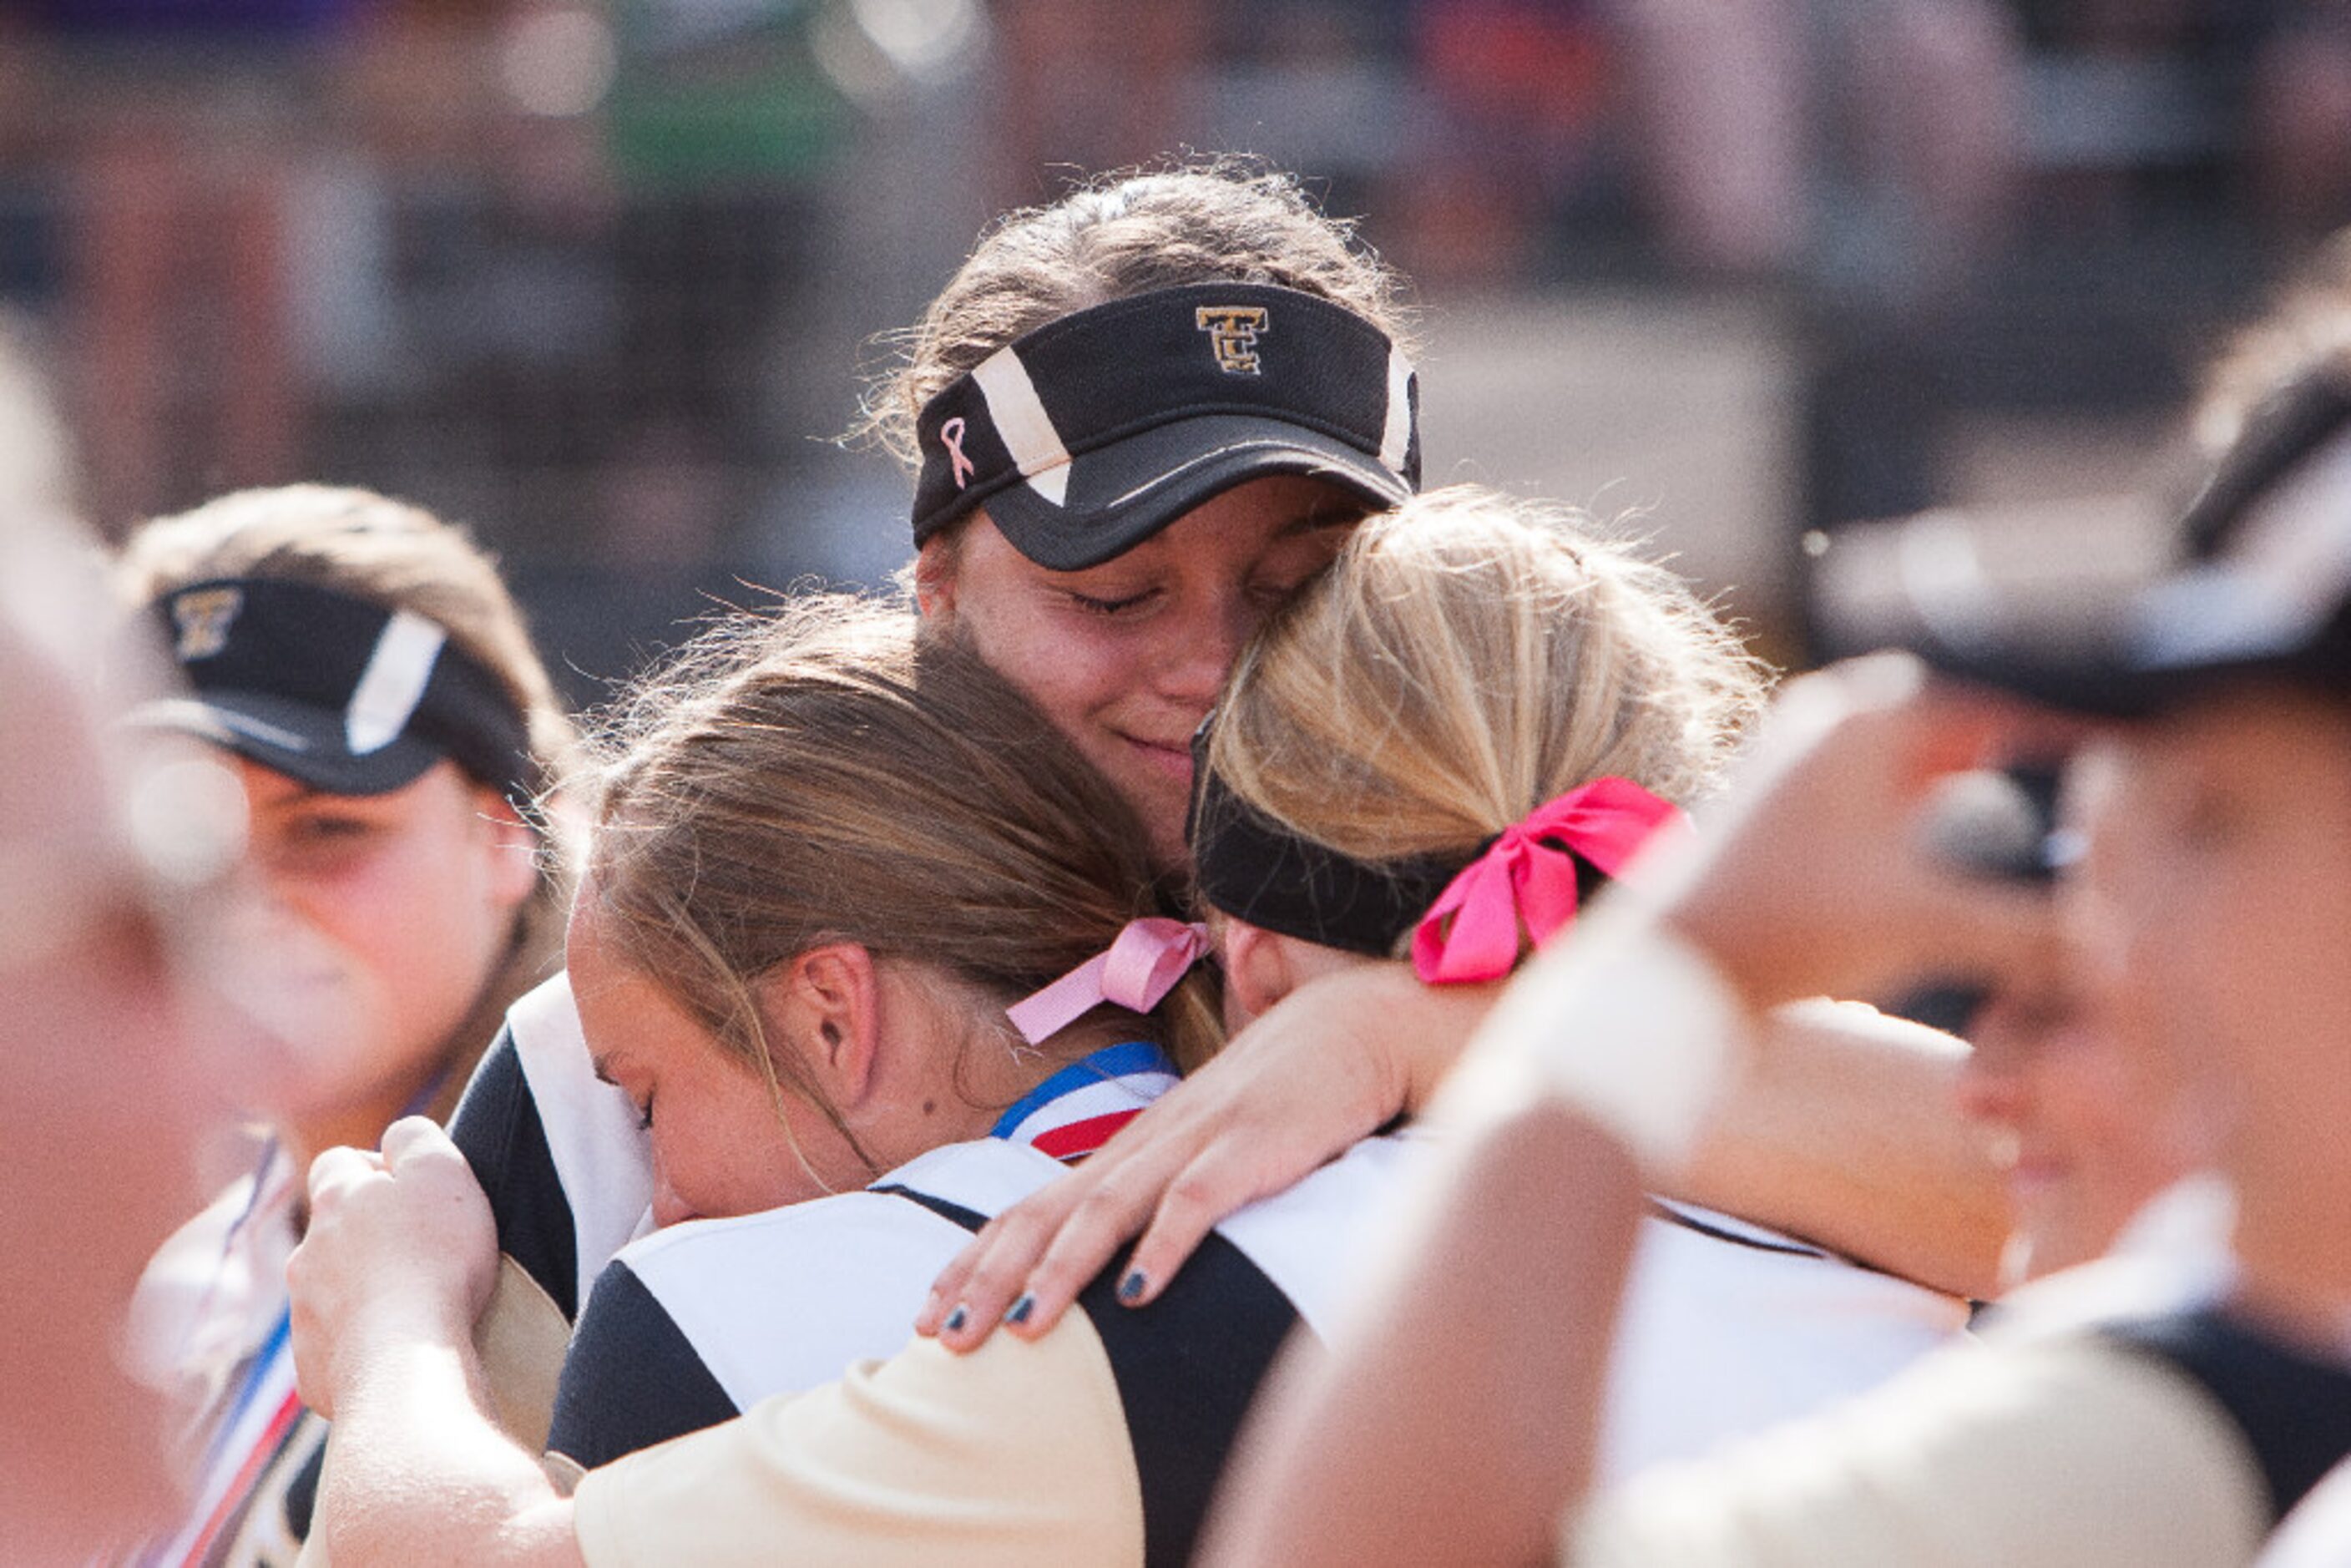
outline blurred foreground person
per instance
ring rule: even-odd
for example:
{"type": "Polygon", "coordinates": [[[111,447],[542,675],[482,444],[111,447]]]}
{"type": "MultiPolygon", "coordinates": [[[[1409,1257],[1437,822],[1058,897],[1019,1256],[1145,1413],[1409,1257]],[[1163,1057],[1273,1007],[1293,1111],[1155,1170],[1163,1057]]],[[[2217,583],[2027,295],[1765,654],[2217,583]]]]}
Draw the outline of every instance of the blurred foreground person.
{"type": "Polygon", "coordinates": [[[402,1113],[446,1113],[509,1001],[552,967],[562,913],[560,856],[542,853],[529,804],[569,731],[523,623],[491,560],[460,530],[419,509],[360,490],[300,486],[239,493],[142,528],[123,549],[118,586],[164,637],[190,691],[136,715],[154,746],[198,748],[233,771],[242,789],[248,847],[239,897],[223,914],[225,933],[262,983],[254,999],[294,1051],[241,1108],[266,1124],[253,1174],[232,1186],[160,1251],[141,1289],[136,1344],[145,1371],[179,1406],[194,1503],[180,1531],[152,1548],[169,1563],[290,1563],[307,1529],[324,1424],[306,1416],[294,1392],[283,1270],[305,1221],[302,1179],[313,1156],[340,1143],[369,1146],[402,1113]]]}
{"type": "Polygon", "coordinates": [[[2126,1020],[2095,1016],[2085,993],[2094,980],[2085,965],[2107,950],[2116,915],[2137,894],[2116,883],[2115,854],[2081,855],[2078,846],[2133,831],[2142,805],[2112,747],[2093,747],[2069,767],[2060,826],[2031,847],[2032,864],[2010,869],[2035,877],[2055,874],[2058,919],[2084,963],[2056,966],[1988,995],[1967,1024],[1971,1051],[1957,1084],[1959,1113],[1986,1131],[2008,1186],[2012,1222],[1999,1281],[2004,1293],[2100,1258],[2118,1247],[2172,1267],[2226,1244],[2226,1186],[2201,1172],[2214,1154],[2212,1115],[2193,1078],[2171,1052],[2156,1050],[2126,1020]]]}
{"type": "Polygon", "coordinates": [[[112,706],[96,681],[108,669],[131,685],[152,673],[138,650],[103,647],[98,630],[110,624],[101,577],[84,540],[8,500],[0,500],[0,1244],[21,1274],[0,1298],[0,1372],[10,1392],[0,1417],[0,1557],[13,1563],[80,1563],[164,1517],[172,1497],[159,1439],[161,1406],[120,1367],[126,1307],[142,1262],[188,1208],[196,1142],[224,1118],[223,1097],[253,1060],[235,1061],[216,1037],[221,1013],[193,1000],[209,881],[235,856],[235,823],[183,808],[234,788],[227,779],[184,768],[142,768],[113,751],[112,706]]]}
{"type": "Polygon", "coordinates": [[[2089,627],[2010,621],[1935,646],[1938,662],[2098,721],[2092,746],[2130,806],[2093,819],[2088,878],[2109,892],[2060,942],[2046,900],[1955,873],[1917,831],[1929,788],[1946,773],[2053,737],[2045,711],[1921,685],[1915,664],[1867,661],[1792,689],[1741,810],[1647,902],[1623,904],[1520,985],[1496,1015],[1456,1102],[1477,1132],[1427,1205],[1374,1310],[1329,1366],[1305,1369],[1255,1430],[1212,1561],[1283,1563],[1529,1558],[1553,1543],[1573,1563],[2211,1564],[2248,1562],[2274,1524],[2351,1447],[2351,1384],[2341,1332],[2351,1312],[2351,1148],[2341,1135],[2351,1106],[2351,366],[2336,356],[2283,382],[2246,425],[2185,521],[2183,561],[2089,627]],[[2024,1313],[1980,1351],[1935,1359],[1841,1411],[1692,1466],[1655,1472],[1561,1522],[1593,1475],[1593,1415],[1644,1170],[1672,1166],[1761,1008],[1803,992],[1865,987],[1955,967],[2015,988],[2043,983],[2055,964],[2089,1017],[2183,1074],[2218,1124],[2214,1163],[2236,1197],[2232,1266],[2103,1292],[2081,1281],[2095,1310],[2024,1313]]]}

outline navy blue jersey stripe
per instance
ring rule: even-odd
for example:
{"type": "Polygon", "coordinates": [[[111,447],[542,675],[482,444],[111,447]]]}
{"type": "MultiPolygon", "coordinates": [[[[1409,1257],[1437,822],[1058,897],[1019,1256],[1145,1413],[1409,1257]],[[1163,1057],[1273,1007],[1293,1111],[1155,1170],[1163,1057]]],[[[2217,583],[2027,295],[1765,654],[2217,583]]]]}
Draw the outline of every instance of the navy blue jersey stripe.
{"type": "Polygon", "coordinates": [[[2272,1524],[2292,1509],[2337,1463],[2351,1454],[2351,1372],[2337,1363],[2311,1356],[2234,1321],[2218,1308],[2210,1307],[2107,1326],[2100,1331],[2108,1341],[2153,1356],[2194,1382],[2217,1403],[2242,1434],[2268,1488],[2272,1524]]]}
{"type": "Polygon", "coordinates": [[[1742,1233],[1707,1223],[1669,1205],[1652,1199],[1646,1205],[1652,1217],[1716,1240],[1761,1251],[1822,1259],[1827,1256],[1822,1249],[1792,1240],[1775,1240],[1742,1233]]]}
{"type": "Polygon", "coordinates": [[[1176,1568],[1190,1561],[1215,1489],[1254,1394],[1299,1316],[1286,1296],[1235,1244],[1213,1231],[1156,1300],[1142,1308],[1120,1305],[1114,1292],[1128,1260],[1123,1257],[1092,1281],[1078,1299],[1105,1348],[1122,1400],[1142,1489],[1147,1565],[1176,1568]]]}
{"type": "Polygon", "coordinates": [[[976,1211],[903,1185],[893,1183],[872,1187],[867,1190],[879,1194],[896,1196],[914,1203],[966,1229],[976,1233],[986,1225],[986,1217],[976,1211]]]}
{"type": "Polygon", "coordinates": [[[510,1028],[502,1028],[471,1079],[451,1120],[449,1131],[487,1197],[496,1220],[500,1249],[547,1291],[568,1321],[578,1316],[578,1260],[575,1224],[510,1028]]]}
{"type": "Polygon", "coordinates": [[[600,1275],[578,1324],[559,1383],[548,1447],[590,1469],[625,1455],[734,1417],[739,1411],[671,1316],[626,1264],[615,1260],[600,1275]]]}

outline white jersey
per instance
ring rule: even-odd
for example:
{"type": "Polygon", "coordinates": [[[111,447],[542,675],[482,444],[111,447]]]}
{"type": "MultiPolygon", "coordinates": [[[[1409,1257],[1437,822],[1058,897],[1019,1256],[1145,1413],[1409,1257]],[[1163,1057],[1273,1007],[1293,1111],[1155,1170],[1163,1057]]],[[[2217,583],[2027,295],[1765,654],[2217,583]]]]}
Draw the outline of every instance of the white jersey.
{"type": "MultiPolygon", "coordinates": [[[[1602,1453],[1603,1477],[1612,1479],[1843,1400],[1878,1383],[1964,1326],[1965,1303],[1850,1263],[1720,1214],[1677,1205],[1644,1223],[1612,1372],[1602,1453]]],[[[642,1390],[652,1421],[622,1420],[607,1437],[575,1437],[596,1459],[690,1425],[722,1419],[768,1394],[811,1386],[902,1345],[936,1274],[969,1238],[964,1223],[895,1195],[867,1192],[740,1220],[699,1221],[643,1239],[628,1255],[649,1302],[600,1354],[608,1365],[677,1375],[670,1393],[642,1390]],[[806,1329],[790,1336],[763,1331],[780,1312],[806,1329]]],[[[559,977],[517,1003],[458,1115],[457,1136],[491,1196],[503,1248],[569,1318],[609,1260],[645,1228],[652,1183],[644,1140],[624,1094],[593,1078],[568,988],[559,977]]],[[[1384,1228],[1419,1138],[1375,1139],[1301,1192],[1237,1214],[1218,1229],[1272,1278],[1311,1327],[1324,1322],[1346,1294],[1362,1241],[1384,1228]],[[1283,1218],[1313,1213],[1303,1231],[1283,1218]]],[[[933,1152],[884,1179],[906,1186],[916,1179],[946,1189],[931,1195],[980,1222],[1045,1183],[1062,1167],[1045,1154],[998,1139],[933,1152]]],[[[625,1408],[611,1388],[578,1410],[625,1408]]]]}

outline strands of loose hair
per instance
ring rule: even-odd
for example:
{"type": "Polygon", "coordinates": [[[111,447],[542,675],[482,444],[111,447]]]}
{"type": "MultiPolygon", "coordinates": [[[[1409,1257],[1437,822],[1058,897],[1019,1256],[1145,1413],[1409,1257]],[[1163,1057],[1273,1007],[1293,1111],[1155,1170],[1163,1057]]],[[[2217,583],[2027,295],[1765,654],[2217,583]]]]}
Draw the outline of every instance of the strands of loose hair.
{"type": "Polygon", "coordinates": [[[1294,834],[1373,863],[1469,851],[1548,800],[1593,778],[1620,775],[1686,806],[1712,789],[1769,686],[1768,672],[1682,582],[1578,512],[1457,486],[1418,497],[1361,525],[1328,570],[1273,619],[1239,660],[1211,739],[1208,765],[1234,795],[1294,834]]]}

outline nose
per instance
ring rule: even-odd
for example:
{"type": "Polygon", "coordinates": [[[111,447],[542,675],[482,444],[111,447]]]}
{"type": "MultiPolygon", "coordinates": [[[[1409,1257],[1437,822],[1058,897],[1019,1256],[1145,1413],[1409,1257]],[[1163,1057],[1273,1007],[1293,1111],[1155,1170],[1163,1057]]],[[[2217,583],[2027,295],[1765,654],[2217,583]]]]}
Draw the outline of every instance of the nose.
{"type": "Polygon", "coordinates": [[[2029,1053],[2030,1024],[2022,1015],[2025,1009],[1997,995],[1980,1009],[1968,1031],[1972,1050],[1961,1066],[1956,1087],[1959,1113],[1970,1120],[1999,1126],[2011,1125],[2021,1118],[2026,1093],[2023,1071],[2029,1053]]]}
{"type": "Polygon", "coordinates": [[[1159,683],[1163,694],[1204,713],[1216,698],[1240,652],[1263,621],[1265,612],[1237,588],[1207,599],[1169,628],[1170,640],[1159,683]]]}

